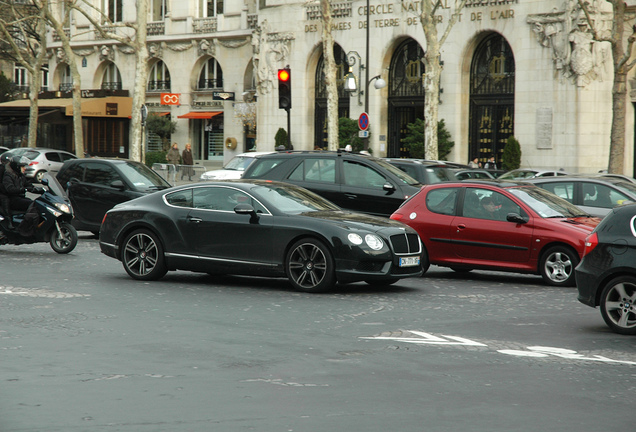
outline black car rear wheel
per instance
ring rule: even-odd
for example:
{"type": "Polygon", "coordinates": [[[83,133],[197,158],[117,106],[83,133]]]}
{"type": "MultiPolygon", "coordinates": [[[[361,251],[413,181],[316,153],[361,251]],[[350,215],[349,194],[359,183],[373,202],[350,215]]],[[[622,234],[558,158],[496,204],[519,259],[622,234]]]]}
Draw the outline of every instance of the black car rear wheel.
{"type": "Polygon", "coordinates": [[[285,264],[287,276],[294,287],[300,291],[309,292],[321,292],[332,288],[335,284],[335,267],[332,256],[327,246],[321,242],[315,239],[303,239],[293,244],[288,253],[286,259],[285,264]]]}
{"type": "Polygon", "coordinates": [[[162,246],[155,234],[147,230],[137,230],[128,235],[123,243],[122,256],[122,262],[126,271],[132,278],[140,280],[155,280],[164,276],[167,271],[162,246]]]}
{"type": "Polygon", "coordinates": [[[571,248],[564,246],[555,246],[548,249],[542,256],[539,268],[541,275],[546,283],[553,286],[575,286],[575,279],[574,270],[579,262],[578,254],[571,248]]]}
{"type": "Polygon", "coordinates": [[[609,282],[602,291],[600,305],[601,313],[604,320],[611,330],[617,333],[627,335],[636,335],[636,277],[632,276],[622,276],[614,279],[609,282]]]}

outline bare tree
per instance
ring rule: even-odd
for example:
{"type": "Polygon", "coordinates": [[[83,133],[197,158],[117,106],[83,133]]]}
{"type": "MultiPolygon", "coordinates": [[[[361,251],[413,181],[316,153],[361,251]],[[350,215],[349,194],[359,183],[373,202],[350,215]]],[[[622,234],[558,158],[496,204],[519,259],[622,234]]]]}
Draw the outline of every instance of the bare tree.
{"type": "Polygon", "coordinates": [[[120,24],[114,24],[98,9],[98,15],[102,18],[104,26],[100,21],[96,20],[91,12],[96,10],[89,0],[65,0],[69,2],[70,9],[77,10],[89,20],[95,30],[99,32],[102,38],[114,40],[130,48],[135,54],[136,59],[132,106],[132,113],[130,133],[130,149],[129,156],[131,160],[143,161],[144,157],[143,132],[142,127],[141,108],[145,103],[146,84],[148,77],[148,63],[149,53],[146,45],[147,37],[147,22],[149,11],[149,5],[148,0],[136,0],[136,21],[120,24]],[[121,34],[115,31],[120,28],[132,29],[131,34],[121,34]]]}
{"type": "Polygon", "coordinates": [[[38,97],[42,80],[42,69],[46,60],[46,29],[42,11],[29,5],[18,4],[14,2],[0,1],[0,43],[1,49],[0,56],[24,67],[30,77],[29,96],[30,101],[28,143],[28,147],[35,147],[37,142],[38,97]]]}
{"type": "Polygon", "coordinates": [[[440,63],[440,51],[451,30],[460,17],[460,13],[467,0],[456,3],[454,11],[452,11],[444,32],[440,39],[437,27],[441,22],[436,14],[439,7],[443,5],[441,0],[422,0],[420,19],[427,44],[424,58],[425,68],[424,84],[425,90],[424,126],[425,146],[425,158],[430,159],[438,159],[438,141],[437,137],[439,96],[440,82],[442,67],[440,63]]]}
{"type": "Polygon", "coordinates": [[[336,66],[333,49],[334,45],[333,37],[331,32],[332,24],[332,16],[330,0],[320,0],[321,6],[323,23],[322,30],[322,38],[324,62],[324,70],[327,98],[327,121],[328,143],[328,150],[336,151],[339,147],[338,120],[338,96],[336,66]]]}
{"type": "Polygon", "coordinates": [[[633,49],[636,38],[636,25],[629,27],[627,23],[633,22],[635,17],[634,7],[628,7],[623,0],[606,0],[613,6],[613,20],[611,30],[599,28],[592,16],[589,3],[582,0],[578,0],[579,5],[584,12],[589,27],[596,41],[610,43],[613,63],[612,118],[608,167],[608,172],[622,174],[624,170],[624,160],[627,96],[627,74],[636,64],[636,59],[633,59],[633,49]]]}
{"type": "Polygon", "coordinates": [[[71,9],[69,0],[64,0],[61,21],[52,9],[49,0],[34,0],[34,4],[38,6],[43,13],[49,25],[54,29],[62,44],[62,50],[57,52],[58,58],[69,66],[73,81],[72,93],[73,119],[73,129],[75,153],[78,157],[84,157],[84,150],[83,133],[81,113],[81,77],[77,66],[76,57],[70,45],[70,37],[66,33],[64,29],[70,27],[70,15],[71,9]]]}

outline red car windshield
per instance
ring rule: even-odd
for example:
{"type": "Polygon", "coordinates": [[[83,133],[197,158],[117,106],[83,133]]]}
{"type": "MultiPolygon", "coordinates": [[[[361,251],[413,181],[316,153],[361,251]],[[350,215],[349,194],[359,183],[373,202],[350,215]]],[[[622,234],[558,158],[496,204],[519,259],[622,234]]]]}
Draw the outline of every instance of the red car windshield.
{"type": "Polygon", "coordinates": [[[565,200],[541,188],[535,187],[512,187],[506,189],[512,194],[521,200],[543,218],[568,218],[588,216],[584,211],[565,200]]]}

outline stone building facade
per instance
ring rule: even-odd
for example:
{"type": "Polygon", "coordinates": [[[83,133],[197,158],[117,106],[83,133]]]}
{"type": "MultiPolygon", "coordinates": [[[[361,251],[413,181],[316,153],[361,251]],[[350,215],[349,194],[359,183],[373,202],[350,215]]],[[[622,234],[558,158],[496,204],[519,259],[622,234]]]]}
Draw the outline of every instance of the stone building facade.
{"type": "MultiPolygon", "coordinates": [[[[484,162],[492,153],[500,160],[506,139],[513,134],[522,145],[522,167],[563,169],[572,172],[593,172],[607,168],[612,107],[612,59],[609,44],[594,42],[577,0],[468,0],[441,51],[442,71],[439,118],[444,119],[455,143],[449,159],[464,163],[477,156],[484,162]]],[[[326,96],[322,70],[321,18],[319,3],[302,0],[153,0],[148,39],[150,75],[145,98],[150,111],[169,116],[179,124],[172,140],[183,146],[190,141],[197,160],[223,162],[240,152],[273,150],[276,131],[287,128],[287,111],[278,108],[277,69],[290,66],[292,78],[292,108],[289,113],[291,144],[298,151],[325,147],[326,96]]],[[[333,32],[339,81],[339,115],[357,119],[366,109],[370,120],[370,150],[377,156],[403,157],[409,155],[402,143],[407,124],[423,117],[424,95],[423,86],[425,39],[419,18],[420,0],[333,1],[333,32]],[[368,93],[346,94],[341,85],[349,68],[355,74],[362,89],[368,93]],[[372,78],[379,75],[388,85],[376,90],[372,78]]],[[[114,41],[100,39],[88,22],[76,13],[69,31],[82,75],[82,89],[132,89],[135,77],[133,52],[114,41]]],[[[66,60],[55,55],[60,44],[51,32],[50,85],[55,90],[70,84],[66,60]]],[[[627,106],[625,174],[634,175],[634,106],[627,106]]],[[[611,7],[603,0],[590,1],[592,17],[600,30],[611,27],[611,7]]],[[[455,7],[454,0],[440,0],[436,13],[442,30],[455,7]]],[[[135,21],[135,3],[111,0],[116,10],[121,5],[120,21],[135,21]]]]}

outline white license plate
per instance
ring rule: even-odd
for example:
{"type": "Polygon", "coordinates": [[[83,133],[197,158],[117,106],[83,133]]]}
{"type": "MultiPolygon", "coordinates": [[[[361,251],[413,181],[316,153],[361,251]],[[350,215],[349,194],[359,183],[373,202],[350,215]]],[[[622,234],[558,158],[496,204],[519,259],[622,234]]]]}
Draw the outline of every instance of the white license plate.
{"type": "Polygon", "coordinates": [[[415,266],[419,265],[420,261],[420,257],[416,256],[417,257],[408,257],[400,258],[399,265],[401,267],[406,267],[415,266]]]}

